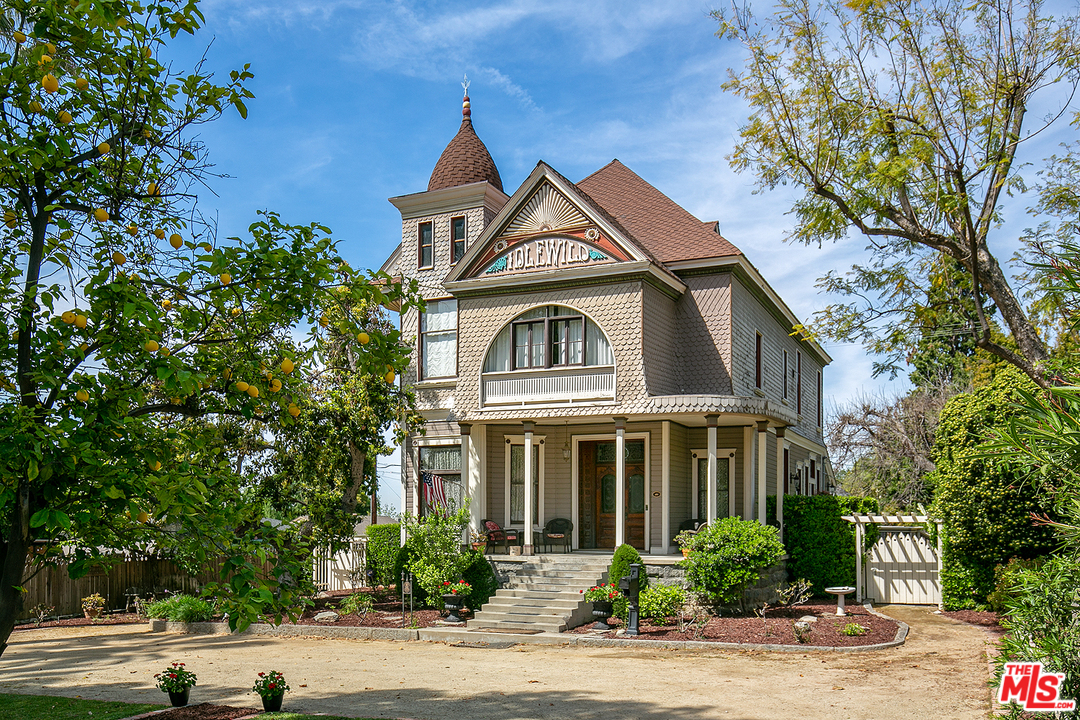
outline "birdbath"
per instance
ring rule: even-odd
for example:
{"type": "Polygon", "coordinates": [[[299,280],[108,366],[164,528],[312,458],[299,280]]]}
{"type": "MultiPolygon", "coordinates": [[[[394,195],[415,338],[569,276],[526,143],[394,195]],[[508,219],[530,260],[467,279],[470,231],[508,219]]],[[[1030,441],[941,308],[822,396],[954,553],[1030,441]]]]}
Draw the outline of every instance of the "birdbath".
{"type": "Polygon", "coordinates": [[[838,598],[836,616],[845,616],[845,595],[856,591],[856,587],[844,586],[824,588],[826,593],[836,594],[838,598]]]}

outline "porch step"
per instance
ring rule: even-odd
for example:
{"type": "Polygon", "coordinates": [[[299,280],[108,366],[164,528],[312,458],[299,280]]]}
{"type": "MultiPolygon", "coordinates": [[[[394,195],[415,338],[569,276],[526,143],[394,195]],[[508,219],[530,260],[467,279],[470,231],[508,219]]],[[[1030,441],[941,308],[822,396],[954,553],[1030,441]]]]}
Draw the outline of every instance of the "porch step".
{"type": "Polygon", "coordinates": [[[589,558],[545,555],[523,561],[513,577],[512,584],[498,590],[467,624],[468,628],[539,630],[546,632],[561,632],[591,620],[591,605],[583,600],[582,591],[604,581],[610,557],[589,558]]]}

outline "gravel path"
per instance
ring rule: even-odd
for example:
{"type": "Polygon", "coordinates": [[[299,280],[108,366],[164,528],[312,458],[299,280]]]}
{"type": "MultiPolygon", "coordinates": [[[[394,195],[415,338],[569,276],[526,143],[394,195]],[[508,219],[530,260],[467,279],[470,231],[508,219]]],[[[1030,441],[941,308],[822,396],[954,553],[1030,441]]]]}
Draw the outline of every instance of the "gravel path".
{"type": "Polygon", "coordinates": [[[286,697],[285,710],[364,717],[493,720],[616,717],[656,720],[703,720],[707,718],[830,720],[874,720],[922,718],[985,718],[989,707],[985,630],[933,614],[925,607],[889,606],[882,611],[912,626],[906,645],[881,652],[851,654],[666,651],[632,648],[581,648],[519,645],[505,649],[451,647],[443,644],[323,639],[149,634],[143,626],[43,629],[18,634],[0,661],[0,691],[145,702],[163,700],[152,677],[174,659],[183,662],[200,677],[191,701],[257,707],[259,698],[249,692],[257,671],[275,669],[284,673],[293,690],[286,697]]]}

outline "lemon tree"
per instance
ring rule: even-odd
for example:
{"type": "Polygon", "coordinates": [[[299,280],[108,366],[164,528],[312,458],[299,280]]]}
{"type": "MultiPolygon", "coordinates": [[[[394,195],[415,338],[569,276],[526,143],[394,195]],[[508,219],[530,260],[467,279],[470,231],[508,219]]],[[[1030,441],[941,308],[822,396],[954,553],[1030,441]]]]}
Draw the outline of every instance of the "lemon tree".
{"type": "MultiPolygon", "coordinates": [[[[191,565],[220,564],[222,580],[213,591],[224,599],[233,625],[243,627],[261,613],[277,615],[296,604],[306,563],[293,539],[264,523],[256,508],[239,501],[240,477],[223,455],[206,449],[206,433],[191,419],[231,417],[262,422],[269,431],[301,421],[309,401],[305,371],[311,371],[323,308],[361,303],[409,305],[415,292],[388,278],[354,271],[340,259],[327,227],[289,224],[265,211],[243,237],[223,238],[201,221],[190,188],[208,179],[208,158],[193,131],[228,110],[246,117],[250,71],[244,66],[218,82],[202,65],[181,73],[159,58],[171,37],[196,31],[203,20],[196,0],[5,0],[0,18],[0,193],[4,224],[0,240],[0,653],[21,611],[24,584],[43,564],[64,562],[75,577],[120,549],[167,552],[191,565]]],[[[365,327],[360,317],[342,312],[341,328],[370,336],[355,352],[357,372],[383,381],[406,365],[407,349],[382,326],[365,327]]]]}

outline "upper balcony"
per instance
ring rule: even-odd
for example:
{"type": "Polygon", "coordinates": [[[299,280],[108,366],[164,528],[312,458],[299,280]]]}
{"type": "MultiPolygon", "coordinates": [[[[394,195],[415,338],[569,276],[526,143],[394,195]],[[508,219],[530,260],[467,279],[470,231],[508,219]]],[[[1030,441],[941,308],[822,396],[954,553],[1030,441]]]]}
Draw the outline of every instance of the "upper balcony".
{"type": "Polygon", "coordinates": [[[615,370],[613,365],[603,366],[558,368],[484,373],[482,377],[482,389],[481,406],[486,407],[524,406],[538,404],[610,401],[615,400],[615,370]]]}

